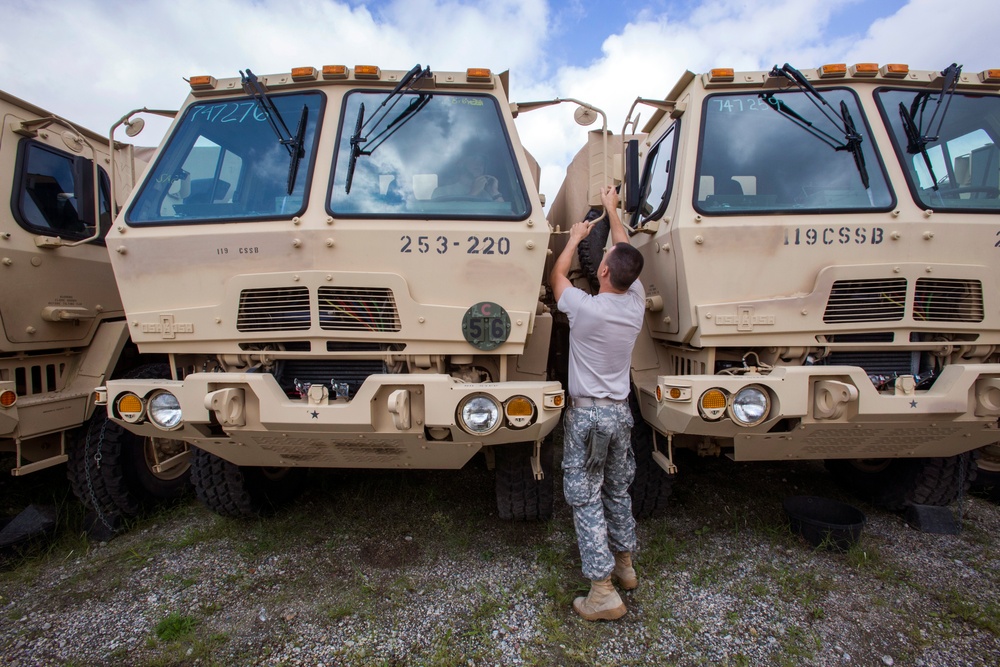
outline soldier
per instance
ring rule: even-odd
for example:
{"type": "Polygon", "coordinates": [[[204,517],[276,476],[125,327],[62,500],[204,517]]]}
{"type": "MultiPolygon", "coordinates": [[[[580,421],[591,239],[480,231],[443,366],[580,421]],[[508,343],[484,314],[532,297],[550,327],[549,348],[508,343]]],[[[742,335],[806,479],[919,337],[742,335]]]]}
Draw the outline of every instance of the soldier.
{"type": "Polygon", "coordinates": [[[567,315],[570,325],[569,379],[569,405],[564,417],[564,496],[572,508],[584,575],[592,582],[588,596],[574,599],[574,610],[586,620],[615,620],[627,611],[612,583],[612,574],[624,590],[634,589],[638,582],[630,559],[636,545],[635,525],[628,488],[636,472],[631,442],[632,415],[627,400],[630,388],[630,363],[633,347],[643,322],[646,295],[638,280],[644,257],[628,243],[628,235],[617,213],[618,194],[609,186],[600,195],[609,219],[613,246],[606,252],[597,271],[600,292],[593,296],[571,285],[568,276],[572,258],[581,240],[587,236],[595,223],[582,220],[571,227],[568,243],[554,264],[550,279],[559,310],[567,315]]]}

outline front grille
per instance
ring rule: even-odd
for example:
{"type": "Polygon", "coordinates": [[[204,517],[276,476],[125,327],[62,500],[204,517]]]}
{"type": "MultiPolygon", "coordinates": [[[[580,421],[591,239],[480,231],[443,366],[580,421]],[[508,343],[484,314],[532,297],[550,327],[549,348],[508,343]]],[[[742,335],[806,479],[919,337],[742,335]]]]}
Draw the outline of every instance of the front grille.
{"type": "Polygon", "coordinates": [[[386,288],[366,288],[325,286],[318,289],[320,327],[325,330],[340,331],[392,332],[400,332],[400,321],[392,291],[386,288]]]}
{"type": "Polygon", "coordinates": [[[280,363],[276,379],[288,395],[295,395],[295,380],[302,384],[319,384],[330,387],[332,383],[346,383],[350,389],[350,397],[354,396],[367,377],[372,374],[383,374],[387,372],[384,362],[380,360],[286,360],[280,363]]]}
{"type": "Polygon", "coordinates": [[[879,376],[894,377],[902,375],[916,375],[919,369],[919,353],[901,350],[885,351],[861,351],[857,352],[839,351],[833,352],[820,361],[820,365],[831,366],[854,366],[862,368],[870,376],[879,376]]]}
{"type": "Polygon", "coordinates": [[[919,278],[916,285],[913,319],[920,321],[951,322],[983,322],[984,314],[982,287],[980,281],[970,280],[927,278],[919,278]]]}
{"type": "Polygon", "coordinates": [[[310,329],[311,323],[308,287],[293,287],[291,288],[268,288],[246,289],[241,292],[237,320],[237,329],[241,332],[300,330],[310,329]]]}
{"type": "Polygon", "coordinates": [[[907,283],[905,278],[892,279],[842,280],[834,282],[824,315],[824,322],[829,324],[865,322],[899,321],[904,318],[907,283]]]}

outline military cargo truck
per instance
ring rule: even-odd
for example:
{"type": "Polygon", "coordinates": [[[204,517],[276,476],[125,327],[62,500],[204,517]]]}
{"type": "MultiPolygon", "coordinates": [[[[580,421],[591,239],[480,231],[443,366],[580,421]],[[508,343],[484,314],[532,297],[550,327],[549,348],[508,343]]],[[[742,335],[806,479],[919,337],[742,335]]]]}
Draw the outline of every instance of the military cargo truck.
{"type": "Polygon", "coordinates": [[[0,214],[0,268],[4,285],[0,299],[0,450],[14,454],[13,475],[19,476],[69,461],[68,474],[77,497],[101,515],[133,515],[147,496],[171,497],[185,488],[185,457],[174,458],[177,446],[138,440],[107,419],[103,409],[94,410],[93,391],[115,372],[126,373],[142,362],[131,343],[103,239],[111,224],[113,204],[124,200],[133,185],[133,175],[145,166],[129,144],[109,146],[108,139],[0,90],[0,164],[4,165],[0,199],[10,204],[0,214]]]}
{"type": "Polygon", "coordinates": [[[146,438],[177,438],[194,446],[192,478],[200,499],[220,514],[239,516],[255,514],[293,493],[307,468],[458,469],[481,450],[495,467],[498,514],[513,519],[546,518],[552,511],[551,447],[543,443],[559,421],[564,398],[561,384],[547,378],[551,317],[539,300],[549,235],[531,160],[517,139],[505,79],[487,70],[436,72],[418,66],[407,72],[335,65],[258,76],[249,69],[234,78],[192,77],[190,93],[146,173],[109,233],[107,243],[132,337],[143,353],[166,355],[171,378],[118,379],[107,382],[99,398],[115,422],[146,438]]]}
{"type": "MultiPolygon", "coordinates": [[[[637,130],[639,110],[651,104],[656,110],[638,138],[626,143],[623,206],[632,242],[645,255],[646,325],[633,357],[634,399],[655,444],[652,458],[673,473],[675,449],[686,448],[700,455],[726,455],[738,461],[824,459],[831,471],[884,505],[947,504],[960,495],[974,473],[975,450],[996,443],[1000,398],[1000,272],[1000,69],[966,73],[957,64],[940,71],[913,70],[906,65],[830,65],[800,70],[786,64],[768,71],[713,70],[704,74],[686,73],[664,100],[636,100],[624,129],[637,130]]],[[[552,223],[566,226],[582,211],[553,205],[552,223]]],[[[600,253],[604,238],[596,238],[580,255],[600,253]]],[[[983,460],[996,467],[995,445],[983,460]]]]}

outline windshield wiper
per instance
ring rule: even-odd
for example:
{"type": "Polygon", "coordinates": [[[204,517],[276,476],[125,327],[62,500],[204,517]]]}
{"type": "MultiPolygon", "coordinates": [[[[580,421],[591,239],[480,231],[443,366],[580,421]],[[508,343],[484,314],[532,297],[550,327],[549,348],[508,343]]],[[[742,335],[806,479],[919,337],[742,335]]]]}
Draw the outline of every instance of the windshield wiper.
{"type": "Polygon", "coordinates": [[[759,96],[768,106],[790,118],[793,122],[837,151],[846,151],[852,154],[863,185],[868,190],[870,182],[861,146],[863,138],[858,130],[845,102],[841,100],[839,116],[834,112],[833,108],[823,95],[812,85],[800,71],[787,63],[782,67],[774,66],[768,76],[774,78],[784,77],[795,85],[837,129],[843,138],[843,143],[836,137],[818,128],[811,122],[776,98],[773,93],[761,93],[759,96]]]}
{"type": "Polygon", "coordinates": [[[944,79],[941,91],[937,99],[937,103],[925,130],[923,119],[927,104],[930,100],[931,94],[924,91],[915,95],[909,110],[900,102],[899,111],[907,141],[907,153],[912,154],[921,153],[933,184],[932,189],[938,190],[938,183],[931,164],[931,160],[926,149],[928,144],[938,141],[941,129],[961,73],[962,66],[954,63],[941,72],[944,79]],[[940,110],[941,115],[935,128],[934,123],[940,110]],[[934,127],[933,132],[929,131],[934,127]]]}
{"type": "Polygon", "coordinates": [[[372,116],[366,122],[364,103],[361,104],[355,126],[355,130],[350,139],[351,148],[346,181],[346,193],[350,193],[357,160],[362,155],[369,156],[404,124],[426,105],[432,96],[428,93],[418,92],[418,97],[413,101],[377,134],[373,135],[383,124],[404,93],[410,91],[419,80],[432,75],[430,67],[422,68],[418,63],[405,75],[381,103],[372,116]]]}
{"type": "Polygon", "coordinates": [[[861,145],[863,139],[861,135],[857,130],[852,116],[849,111],[847,104],[842,100],[840,105],[841,115],[843,119],[846,144],[835,149],[836,150],[846,150],[852,154],[865,190],[869,189],[869,177],[861,145]]]}
{"type": "Polygon", "coordinates": [[[308,105],[303,105],[300,116],[299,122],[294,135],[290,132],[279,111],[274,103],[268,95],[266,89],[255,74],[248,68],[245,73],[240,70],[242,84],[244,91],[254,99],[258,107],[266,117],[280,144],[286,147],[290,155],[290,159],[287,183],[287,194],[291,195],[295,184],[299,164],[304,155],[304,137],[307,124],[308,112],[308,105]]]}

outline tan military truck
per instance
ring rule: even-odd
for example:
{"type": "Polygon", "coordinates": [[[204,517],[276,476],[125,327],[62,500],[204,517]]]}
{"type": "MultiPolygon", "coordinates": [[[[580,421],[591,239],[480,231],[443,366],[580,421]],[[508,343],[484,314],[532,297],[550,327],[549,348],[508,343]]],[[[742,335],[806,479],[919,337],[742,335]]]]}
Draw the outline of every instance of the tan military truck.
{"type": "Polygon", "coordinates": [[[252,515],[293,492],[306,468],[458,469],[481,450],[495,466],[498,510],[502,518],[541,519],[552,513],[551,447],[543,442],[559,421],[564,397],[561,385],[546,376],[552,317],[539,302],[549,234],[530,160],[517,137],[504,77],[482,69],[439,73],[418,66],[407,72],[334,65],[259,76],[248,70],[233,78],[192,77],[191,91],[143,179],[109,232],[107,244],[127,315],[129,332],[143,353],[167,355],[173,378],[109,380],[100,398],[115,422],[146,438],[178,438],[194,446],[192,478],[199,496],[213,510],[226,515],[252,515]]]}
{"type": "Polygon", "coordinates": [[[113,203],[123,201],[133,186],[133,174],[145,166],[128,144],[115,144],[114,180],[108,139],[0,90],[0,164],[4,165],[0,188],[0,199],[9,203],[0,213],[0,273],[3,282],[0,310],[0,450],[15,454],[11,473],[18,476],[66,462],[73,489],[82,502],[105,518],[135,514],[146,497],[171,497],[184,489],[187,465],[183,457],[162,468],[180,446],[142,442],[106,418],[104,409],[94,410],[93,391],[115,372],[127,373],[143,362],[129,343],[128,328],[103,239],[111,224],[113,203]]]}
{"type": "MultiPolygon", "coordinates": [[[[623,207],[632,242],[645,256],[646,328],[632,358],[636,407],[653,435],[655,460],[672,473],[676,448],[746,460],[824,459],[831,471],[888,507],[947,504],[959,496],[974,473],[974,451],[997,441],[1000,389],[1000,69],[965,73],[957,64],[940,71],[923,71],[896,64],[827,65],[801,71],[787,64],[768,71],[713,70],[700,76],[687,72],[664,100],[637,100],[624,127],[637,130],[637,110],[651,104],[656,109],[640,137],[626,146],[623,207]]],[[[553,225],[568,225],[581,211],[553,206],[553,225]]],[[[603,238],[581,251],[583,266],[600,252],[603,238]]],[[[996,467],[994,449],[983,460],[996,467]]]]}

